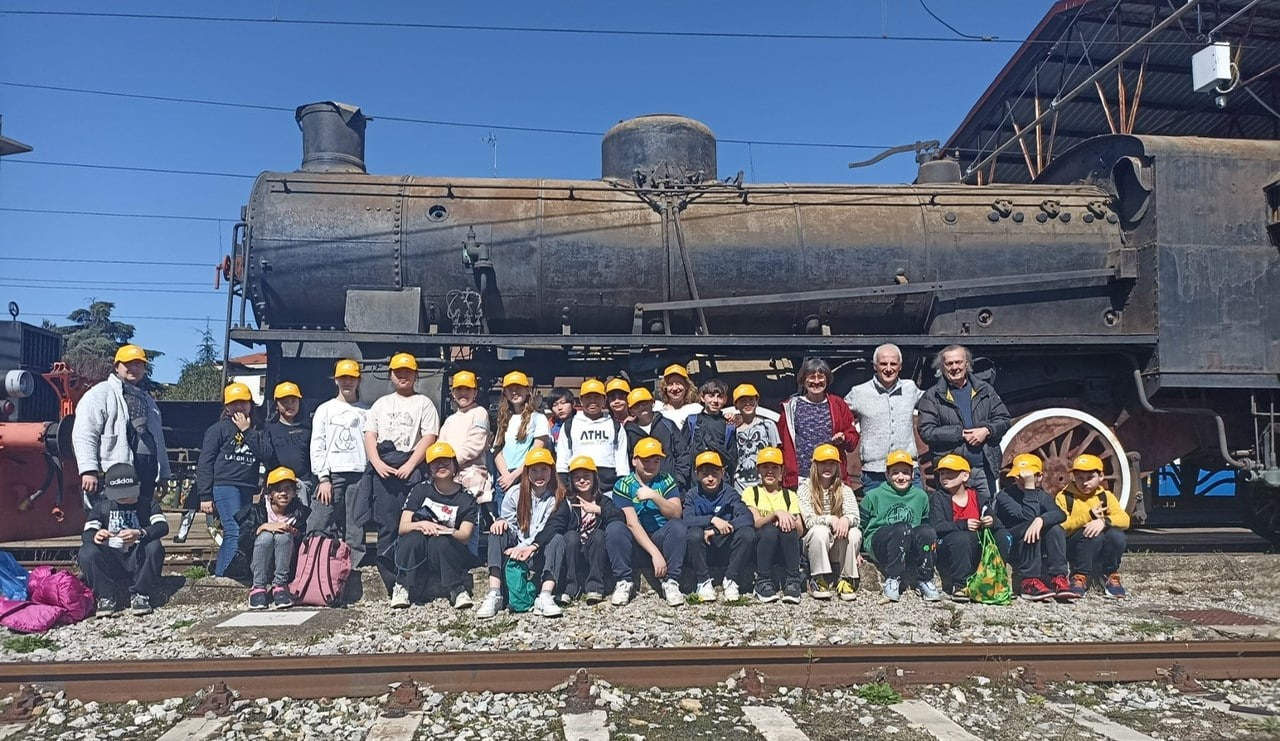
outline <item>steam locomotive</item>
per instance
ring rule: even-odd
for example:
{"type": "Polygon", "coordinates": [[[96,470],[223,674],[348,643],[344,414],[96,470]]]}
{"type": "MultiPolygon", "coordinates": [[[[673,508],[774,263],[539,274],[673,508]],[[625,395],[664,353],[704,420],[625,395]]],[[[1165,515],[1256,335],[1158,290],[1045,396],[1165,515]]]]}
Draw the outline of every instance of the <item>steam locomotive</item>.
{"type": "MultiPolygon", "coordinates": [[[[1280,462],[1277,458],[1280,339],[1280,142],[1102,135],[1058,156],[1032,185],[962,184],[958,164],[945,159],[924,162],[914,185],[758,184],[718,176],[715,135],[700,122],[674,115],[644,116],[619,123],[604,136],[600,178],[573,180],[454,178],[367,174],[363,160],[367,119],[356,106],[324,101],[296,109],[303,142],[303,162],[296,172],[263,172],[255,182],[227,259],[229,340],[267,347],[270,389],[278,379],[294,380],[311,399],[330,396],[333,359],[357,357],[373,377],[384,377],[392,353],[413,351],[428,368],[423,388],[439,397],[441,375],[460,363],[491,381],[517,366],[545,384],[558,376],[625,375],[633,384],[650,382],[667,363],[697,359],[697,375],[740,373],[777,399],[795,387],[787,371],[805,356],[824,356],[835,366],[838,393],[871,375],[868,354],[881,342],[896,342],[916,380],[931,384],[930,356],[946,344],[965,344],[1019,420],[1003,442],[1008,452],[1034,450],[1046,458],[1050,485],[1064,480],[1071,455],[1090,451],[1106,457],[1116,491],[1129,509],[1144,514],[1143,476],[1169,462],[1234,470],[1249,526],[1280,541],[1280,462]]],[[[386,387],[366,381],[363,393],[378,396],[386,387]]]]}

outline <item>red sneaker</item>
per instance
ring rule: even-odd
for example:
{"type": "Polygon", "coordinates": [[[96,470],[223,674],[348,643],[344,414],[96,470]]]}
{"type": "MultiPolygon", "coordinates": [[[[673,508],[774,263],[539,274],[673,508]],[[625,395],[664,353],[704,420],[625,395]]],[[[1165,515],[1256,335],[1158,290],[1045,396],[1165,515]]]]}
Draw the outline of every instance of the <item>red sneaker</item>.
{"type": "Polygon", "coordinates": [[[1037,578],[1028,578],[1022,580],[1020,589],[1022,598],[1031,601],[1044,601],[1054,598],[1054,592],[1047,587],[1041,579],[1037,578]]]}
{"type": "Polygon", "coordinates": [[[1051,580],[1049,586],[1054,593],[1055,598],[1061,601],[1069,601],[1077,599],[1080,597],[1072,588],[1065,575],[1054,575],[1051,580]]]}

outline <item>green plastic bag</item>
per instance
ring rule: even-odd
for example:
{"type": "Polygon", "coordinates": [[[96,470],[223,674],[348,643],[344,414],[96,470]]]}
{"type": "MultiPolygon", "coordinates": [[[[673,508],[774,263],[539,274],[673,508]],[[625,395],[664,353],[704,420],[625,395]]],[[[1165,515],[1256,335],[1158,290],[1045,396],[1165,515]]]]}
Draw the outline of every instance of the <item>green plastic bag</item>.
{"type": "Polygon", "coordinates": [[[979,540],[981,547],[981,556],[977,568],[968,580],[966,587],[970,600],[976,603],[1002,605],[1009,604],[1012,599],[1012,587],[1010,583],[1006,564],[999,551],[993,535],[988,527],[979,531],[979,540]]]}
{"type": "Polygon", "coordinates": [[[505,564],[504,573],[508,596],[508,606],[511,611],[518,613],[528,612],[532,608],[538,592],[538,586],[535,582],[526,562],[508,558],[505,564]]]}

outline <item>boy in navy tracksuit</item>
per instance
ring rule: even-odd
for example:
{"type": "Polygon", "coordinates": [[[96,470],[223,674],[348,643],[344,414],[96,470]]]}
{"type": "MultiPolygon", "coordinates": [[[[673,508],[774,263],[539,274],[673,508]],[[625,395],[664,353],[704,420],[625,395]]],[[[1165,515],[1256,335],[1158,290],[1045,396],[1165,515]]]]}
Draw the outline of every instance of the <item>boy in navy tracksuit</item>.
{"type": "Polygon", "coordinates": [[[997,516],[1008,530],[1012,540],[1010,560],[1019,573],[1021,597],[1032,601],[1059,600],[1068,601],[1079,597],[1071,591],[1067,578],[1066,538],[1062,525],[1066,518],[1065,512],[1059,508],[1052,497],[1040,488],[1044,465],[1036,455],[1020,454],[1014,458],[1009,475],[1013,481],[996,495],[997,516]]]}
{"type": "Polygon", "coordinates": [[[122,598],[127,588],[132,614],[143,615],[151,613],[150,593],[159,583],[164,560],[163,538],[170,529],[155,497],[140,497],[141,486],[134,466],[120,462],[110,467],[104,474],[104,494],[88,513],[77,561],[96,598],[97,615],[105,618],[124,609],[122,598]]]}
{"type": "Polygon", "coordinates": [[[707,451],[697,456],[695,463],[696,486],[687,490],[683,498],[683,519],[688,528],[687,558],[697,584],[696,593],[702,602],[715,602],[716,594],[710,575],[707,551],[728,555],[728,563],[723,583],[726,601],[736,601],[741,595],[741,583],[751,584],[750,576],[744,583],[743,570],[754,551],[755,533],[753,516],[734,487],[726,481],[725,468],[719,453],[707,451]]]}
{"type": "Polygon", "coordinates": [[[734,474],[738,466],[738,452],[735,427],[724,417],[723,410],[728,401],[728,386],[719,379],[710,379],[698,389],[703,410],[686,421],[685,429],[690,436],[691,450],[694,456],[707,451],[713,451],[719,454],[725,467],[727,483],[734,485],[734,474]]]}

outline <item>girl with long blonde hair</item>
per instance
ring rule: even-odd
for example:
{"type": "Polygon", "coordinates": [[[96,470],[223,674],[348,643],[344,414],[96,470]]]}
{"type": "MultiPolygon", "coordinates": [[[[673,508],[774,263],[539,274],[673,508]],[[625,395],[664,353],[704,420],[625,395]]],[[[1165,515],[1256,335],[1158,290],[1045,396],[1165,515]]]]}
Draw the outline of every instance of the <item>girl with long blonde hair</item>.
{"type": "Polygon", "coordinates": [[[800,482],[798,492],[799,506],[805,526],[803,544],[808,556],[810,567],[809,591],[815,599],[830,599],[834,594],[847,601],[855,599],[859,580],[857,557],[862,538],[858,503],[852,489],[842,481],[840,474],[840,450],[829,443],[815,448],[808,478],[800,482]],[[833,569],[833,563],[841,568],[837,575],[833,569]]]}

